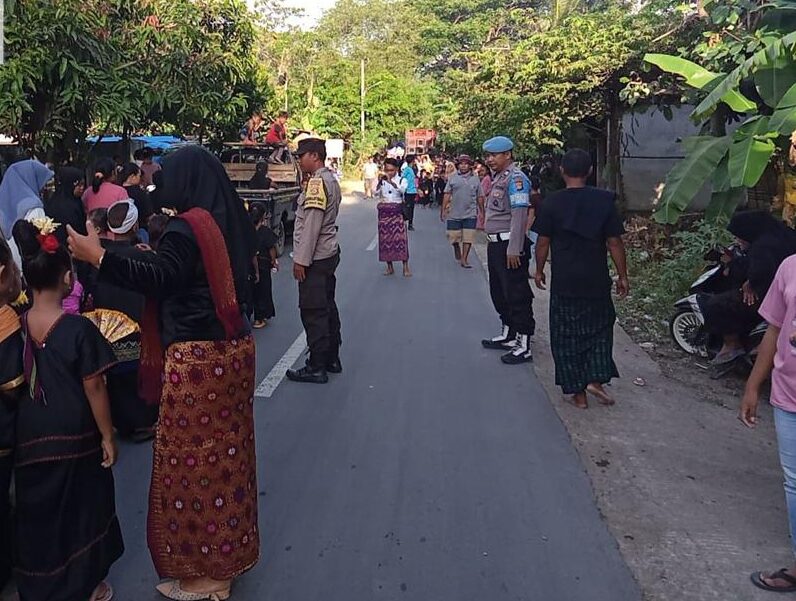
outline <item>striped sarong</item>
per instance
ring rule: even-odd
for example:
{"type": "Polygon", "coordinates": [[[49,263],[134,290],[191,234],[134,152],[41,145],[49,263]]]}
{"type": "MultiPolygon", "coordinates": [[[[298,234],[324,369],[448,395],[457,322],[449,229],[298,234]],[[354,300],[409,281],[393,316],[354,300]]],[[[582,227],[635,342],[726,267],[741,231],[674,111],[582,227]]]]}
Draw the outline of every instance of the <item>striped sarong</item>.
{"type": "Polygon", "coordinates": [[[607,384],[613,378],[619,377],[618,371],[612,356],[613,344],[613,328],[616,317],[614,306],[610,295],[600,298],[582,298],[568,297],[552,294],[550,301],[550,333],[551,349],[555,364],[555,374],[556,384],[562,387],[564,394],[575,394],[584,391],[589,383],[607,384]]]}
{"type": "Polygon", "coordinates": [[[382,202],[377,205],[378,215],[379,261],[383,262],[402,261],[408,261],[409,256],[407,231],[401,203],[382,202]]]}

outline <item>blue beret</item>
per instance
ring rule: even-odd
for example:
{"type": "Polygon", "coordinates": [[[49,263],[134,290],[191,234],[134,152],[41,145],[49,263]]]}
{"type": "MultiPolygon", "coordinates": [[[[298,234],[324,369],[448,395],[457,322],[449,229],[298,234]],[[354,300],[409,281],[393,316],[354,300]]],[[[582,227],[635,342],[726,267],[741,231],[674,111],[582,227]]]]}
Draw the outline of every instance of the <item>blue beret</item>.
{"type": "Polygon", "coordinates": [[[489,153],[499,153],[511,151],[514,147],[514,143],[510,138],[503,136],[496,136],[483,143],[483,151],[489,153]]]}

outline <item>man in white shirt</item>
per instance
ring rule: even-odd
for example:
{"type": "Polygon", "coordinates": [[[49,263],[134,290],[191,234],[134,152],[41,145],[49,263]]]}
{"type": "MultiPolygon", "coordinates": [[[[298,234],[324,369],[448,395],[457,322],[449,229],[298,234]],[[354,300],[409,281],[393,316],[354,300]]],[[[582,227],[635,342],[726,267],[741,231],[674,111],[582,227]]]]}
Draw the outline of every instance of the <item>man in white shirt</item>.
{"type": "Polygon", "coordinates": [[[377,157],[370,157],[364,165],[363,168],[364,190],[366,198],[373,198],[375,188],[378,182],[379,166],[375,159],[377,157]]]}

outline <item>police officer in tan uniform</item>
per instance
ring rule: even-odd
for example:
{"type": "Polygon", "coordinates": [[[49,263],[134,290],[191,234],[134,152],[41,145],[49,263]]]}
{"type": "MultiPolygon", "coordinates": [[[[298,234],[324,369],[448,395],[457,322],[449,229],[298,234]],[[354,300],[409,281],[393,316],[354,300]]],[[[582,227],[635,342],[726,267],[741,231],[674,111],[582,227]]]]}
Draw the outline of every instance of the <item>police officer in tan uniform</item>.
{"type": "Polygon", "coordinates": [[[298,153],[302,170],[311,175],[305,191],[298,200],[294,232],[294,275],[299,287],[299,308],[309,347],[309,359],[303,368],[286,372],[288,379],[296,382],[328,383],[328,373],[342,373],[342,368],[339,355],[341,340],[339,315],[335,299],[336,283],[335,271],[340,261],[340,251],[338,246],[336,221],[341,201],[341,192],[338,182],[330,170],[325,167],[326,154],[325,141],[317,138],[306,138],[298,144],[298,153]]]}
{"type": "Polygon", "coordinates": [[[502,325],[501,333],[494,338],[483,340],[482,345],[486,348],[507,351],[500,359],[507,364],[522,364],[532,360],[531,341],[535,328],[532,306],[533,295],[529,281],[530,242],[526,234],[526,229],[530,204],[530,181],[513,160],[513,141],[506,137],[499,136],[486,141],[483,145],[486,161],[495,174],[490,192],[485,205],[485,230],[489,243],[487,248],[490,291],[494,306],[500,317],[502,325]]]}

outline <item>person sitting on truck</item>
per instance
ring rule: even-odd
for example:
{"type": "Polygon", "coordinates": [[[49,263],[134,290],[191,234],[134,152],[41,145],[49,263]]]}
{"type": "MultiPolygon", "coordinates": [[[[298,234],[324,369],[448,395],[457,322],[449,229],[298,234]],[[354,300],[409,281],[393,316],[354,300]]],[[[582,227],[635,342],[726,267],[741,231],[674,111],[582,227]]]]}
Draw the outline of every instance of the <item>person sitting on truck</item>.
{"type": "Polygon", "coordinates": [[[259,143],[261,136],[261,129],[264,123],[261,113],[256,110],[243,126],[240,132],[240,138],[243,144],[248,145],[253,145],[259,143]]]}
{"type": "Polygon", "coordinates": [[[272,180],[268,176],[268,165],[267,161],[258,161],[255,167],[255,174],[250,180],[248,185],[251,190],[269,190],[272,186],[272,180]]]}
{"type": "Polygon", "coordinates": [[[266,144],[277,145],[285,145],[287,141],[287,135],[286,124],[290,114],[286,111],[279,112],[277,119],[272,124],[266,136],[265,141],[266,144]]]}
{"type": "Polygon", "coordinates": [[[271,162],[281,164],[286,162],[287,142],[287,134],[286,125],[289,115],[286,111],[281,111],[266,135],[265,143],[276,147],[269,159],[271,162]]]}

